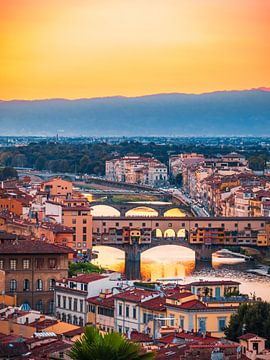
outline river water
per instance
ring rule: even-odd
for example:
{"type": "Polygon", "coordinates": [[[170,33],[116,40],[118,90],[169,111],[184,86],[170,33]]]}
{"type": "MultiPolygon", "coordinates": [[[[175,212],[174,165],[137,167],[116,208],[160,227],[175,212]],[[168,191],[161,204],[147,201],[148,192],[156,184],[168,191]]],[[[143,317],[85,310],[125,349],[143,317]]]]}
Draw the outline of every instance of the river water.
{"type": "MultiPolygon", "coordinates": [[[[195,264],[195,259],[193,251],[182,247],[171,245],[167,245],[154,248],[146,251],[142,253],[141,262],[141,276],[143,280],[148,281],[148,280],[155,281],[159,279],[164,280],[176,279],[180,283],[188,283],[192,281],[196,281],[201,279],[206,280],[232,280],[241,282],[240,289],[241,293],[252,295],[255,293],[256,297],[260,297],[264,300],[270,301],[270,278],[263,276],[250,273],[246,271],[257,266],[252,262],[247,262],[240,258],[221,258],[213,255],[212,262],[212,266],[208,263],[203,263],[195,264]]],[[[115,271],[124,272],[124,253],[120,250],[105,246],[98,246],[93,249],[98,253],[98,258],[92,261],[96,264],[115,271]]]]}

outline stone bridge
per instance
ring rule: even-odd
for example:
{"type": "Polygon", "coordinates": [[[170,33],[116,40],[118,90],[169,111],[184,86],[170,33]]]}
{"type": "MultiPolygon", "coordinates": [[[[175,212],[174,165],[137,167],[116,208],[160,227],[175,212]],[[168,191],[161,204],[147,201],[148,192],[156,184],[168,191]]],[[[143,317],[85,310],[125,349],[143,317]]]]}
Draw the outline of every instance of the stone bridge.
{"type": "Polygon", "coordinates": [[[132,245],[128,244],[118,243],[109,243],[106,241],[97,243],[92,245],[101,245],[112,247],[124,251],[125,255],[125,274],[128,279],[140,279],[141,255],[143,252],[155,247],[166,245],[175,245],[187,248],[193,250],[195,253],[195,261],[203,261],[211,263],[212,259],[212,254],[225,247],[221,245],[190,244],[186,239],[165,238],[155,238],[157,239],[152,239],[152,241],[148,243],[143,243],[133,242],[132,245]]]}
{"type": "Polygon", "coordinates": [[[130,202],[122,203],[117,203],[110,201],[103,202],[101,201],[95,201],[90,203],[92,208],[101,205],[110,207],[118,211],[120,217],[125,217],[127,213],[129,210],[138,209],[146,209],[151,210],[156,212],[154,213],[153,211],[153,215],[147,215],[144,217],[155,216],[164,217],[164,214],[168,211],[172,209],[178,209],[186,213],[190,213],[191,211],[190,207],[187,206],[183,204],[184,205],[177,205],[173,203],[169,203],[167,204],[160,201],[160,205],[159,203],[154,204],[145,202],[138,202],[134,203],[130,202]]]}

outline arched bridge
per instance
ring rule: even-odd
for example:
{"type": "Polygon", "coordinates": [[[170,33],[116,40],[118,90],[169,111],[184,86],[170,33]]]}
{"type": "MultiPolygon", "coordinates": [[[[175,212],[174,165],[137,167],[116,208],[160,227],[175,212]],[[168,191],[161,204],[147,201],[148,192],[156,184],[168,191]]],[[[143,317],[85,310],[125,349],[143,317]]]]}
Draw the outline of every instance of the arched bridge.
{"type": "Polygon", "coordinates": [[[190,207],[184,205],[178,205],[171,203],[162,202],[162,201],[155,203],[140,202],[136,202],[117,203],[108,201],[104,202],[100,201],[95,201],[91,203],[91,207],[94,211],[100,206],[106,206],[108,210],[111,208],[113,212],[112,215],[119,216],[119,217],[132,216],[130,213],[131,210],[145,211],[145,217],[154,216],[164,217],[169,210],[177,209],[183,212],[183,217],[185,213],[191,213],[190,207]]]}

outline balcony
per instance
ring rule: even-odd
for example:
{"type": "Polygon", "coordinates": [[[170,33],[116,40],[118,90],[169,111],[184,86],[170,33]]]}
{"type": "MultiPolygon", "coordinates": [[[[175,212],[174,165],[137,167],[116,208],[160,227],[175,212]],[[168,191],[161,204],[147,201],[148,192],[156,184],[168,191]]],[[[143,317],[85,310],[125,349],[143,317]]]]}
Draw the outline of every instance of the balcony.
{"type": "Polygon", "coordinates": [[[238,295],[236,296],[227,296],[218,298],[214,297],[202,297],[201,300],[206,303],[223,303],[234,302],[239,303],[244,302],[248,302],[252,301],[249,297],[248,295],[238,295]]]}

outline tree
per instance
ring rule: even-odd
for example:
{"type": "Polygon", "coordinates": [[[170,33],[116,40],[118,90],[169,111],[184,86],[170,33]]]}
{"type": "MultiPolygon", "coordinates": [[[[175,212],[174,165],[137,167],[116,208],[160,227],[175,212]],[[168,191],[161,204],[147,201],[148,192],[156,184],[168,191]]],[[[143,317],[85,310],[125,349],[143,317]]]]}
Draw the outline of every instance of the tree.
{"type": "Polygon", "coordinates": [[[74,360],[120,360],[143,360],[154,359],[155,354],[152,352],[142,353],[140,345],[132,342],[119,333],[109,333],[104,335],[100,334],[96,328],[92,327],[87,327],[84,334],[82,338],[76,341],[68,355],[74,360]]]}
{"type": "Polygon", "coordinates": [[[6,167],[0,170],[0,181],[11,179],[16,179],[18,178],[18,174],[16,170],[17,169],[15,169],[11,167],[6,167]]]}
{"type": "Polygon", "coordinates": [[[270,303],[264,302],[248,303],[240,305],[236,314],[232,315],[229,324],[224,331],[227,338],[234,341],[237,341],[244,331],[254,333],[258,335],[267,339],[267,346],[270,346],[270,303]]]}
{"type": "Polygon", "coordinates": [[[69,276],[74,276],[78,274],[79,273],[98,273],[102,272],[103,269],[91,263],[87,262],[79,262],[77,263],[69,263],[69,276]]]}

